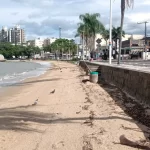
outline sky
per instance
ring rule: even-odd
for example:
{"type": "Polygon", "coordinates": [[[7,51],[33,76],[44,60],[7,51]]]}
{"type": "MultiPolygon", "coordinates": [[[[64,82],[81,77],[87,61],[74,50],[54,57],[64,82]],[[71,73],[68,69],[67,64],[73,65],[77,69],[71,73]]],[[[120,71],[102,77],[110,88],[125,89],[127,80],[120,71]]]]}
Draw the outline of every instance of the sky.
{"type": "MultiPolygon", "coordinates": [[[[36,38],[40,37],[45,38],[50,37],[54,37],[58,38],[59,34],[59,27],[63,28],[62,29],[62,37],[67,38],[73,38],[76,33],[77,25],[80,22],[79,17],[80,14],[91,13],[100,13],[100,20],[108,30],[109,28],[109,12],[110,0],[5,0],[1,1],[0,10],[1,11],[0,16],[0,26],[12,27],[17,24],[21,25],[21,27],[25,29],[26,35],[27,40],[36,38]]],[[[124,31],[128,34],[144,34],[144,24],[137,24],[137,22],[150,21],[150,0],[135,0],[134,7],[126,10],[125,15],[124,27],[124,31]]],[[[113,26],[118,27],[120,24],[120,0],[113,0],[113,26]]],[[[150,35],[150,23],[147,24],[148,30],[148,35],[150,35]]]]}

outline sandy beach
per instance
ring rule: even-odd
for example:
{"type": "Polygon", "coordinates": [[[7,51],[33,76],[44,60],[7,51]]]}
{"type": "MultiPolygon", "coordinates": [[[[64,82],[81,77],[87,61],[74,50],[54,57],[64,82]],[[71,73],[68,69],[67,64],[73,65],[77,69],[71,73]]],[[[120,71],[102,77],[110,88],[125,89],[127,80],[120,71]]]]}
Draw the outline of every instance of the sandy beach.
{"type": "Polygon", "coordinates": [[[0,150],[130,150],[137,149],[119,144],[119,137],[124,134],[128,138],[135,141],[138,140],[145,139],[144,130],[147,131],[146,127],[143,126],[124,113],[125,108],[115,101],[122,97],[115,87],[110,88],[106,85],[94,84],[87,81],[88,77],[79,67],[73,64],[57,61],[59,62],[53,62],[54,66],[48,70],[45,74],[39,77],[28,79],[23,82],[11,87],[5,92],[1,94],[0,103],[0,150]],[[113,92],[113,96],[109,93],[113,92]],[[55,91],[51,93],[54,89],[55,91]]]}

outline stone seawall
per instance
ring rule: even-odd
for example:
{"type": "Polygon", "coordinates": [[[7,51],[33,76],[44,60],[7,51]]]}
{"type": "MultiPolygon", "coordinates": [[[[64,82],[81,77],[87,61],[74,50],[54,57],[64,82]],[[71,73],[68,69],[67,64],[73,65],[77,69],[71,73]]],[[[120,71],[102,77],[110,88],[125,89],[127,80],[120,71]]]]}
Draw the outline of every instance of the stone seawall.
{"type": "MultiPolygon", "coordinates": [[[[132,70],[127,68],[116,67],[107,65],[99,64],[95,64],[90,62],[86,62],[91,71],[97,71],[101,73],[100,81],[102,79],[103,79],[108,83],[113,84],[137,99],[140,100],[145,103],[150,104],[150,73],[146,72],[141,72],[136,70],[132,70]]],[[[87,70],[87,68],[84,61],[80,61],[80,66],[86,70],[87,70]]]]}

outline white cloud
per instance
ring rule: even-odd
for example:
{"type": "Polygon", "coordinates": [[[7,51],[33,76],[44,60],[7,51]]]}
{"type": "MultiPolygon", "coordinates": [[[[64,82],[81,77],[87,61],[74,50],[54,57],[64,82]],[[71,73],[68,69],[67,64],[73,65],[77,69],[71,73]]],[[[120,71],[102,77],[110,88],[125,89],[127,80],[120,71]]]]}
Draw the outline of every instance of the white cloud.
{"type": "Polygon", "coordinates": [[[146,21],[150,20],[150,12],[148,13],[133,13],[129,15],[128,16],[129,19],[134,22],[139,22],[146,21]]]}
{"type": "MultiPolygon", "coordinates": [[[[109,0],[6,0],[1,2],[0,8],[1,10],[0,17],[1,23],[0,21],[0,26],[4,25],[11,26],[17,23],[19,23],[26,29],[26,33],[27,37],[44,36],[42,37],[49,36],[58,36],[58,27],[62,25],[62,36],[73,37],[75,33],[75,30],[79,21],[78,16],[85,13],[101,13],[101,21],[106,25],[104,26],[109,27],[109,0]]],[[[128,32],[138,33],[142,33],[138,26],[137,26],[136,22],[144,21],[149,19],[150,13],[149,6],[150,0],[136,0],[133,9],[126,9],[124,29],[128,32]]],[[[120,26],[120,0],[113,0],[113,26],[120,26]]]]}
{"type": "Polygon", "coordinates": [[[143,0],[142,3],[144,5],[150,5],[150,1],[148,0],[143,0]]]}

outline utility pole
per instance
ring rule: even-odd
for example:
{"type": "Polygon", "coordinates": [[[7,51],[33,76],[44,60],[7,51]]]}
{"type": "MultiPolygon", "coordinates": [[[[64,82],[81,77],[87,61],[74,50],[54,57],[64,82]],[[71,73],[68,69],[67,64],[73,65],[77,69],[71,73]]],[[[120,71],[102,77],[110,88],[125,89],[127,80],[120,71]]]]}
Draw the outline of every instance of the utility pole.
{"type": "Polygon", "coordinates": [[[61,27],[59,27],[59,37],[61,40],[61,27]]]}
{"type": "Polygon", "coordinates": [[[79,52],[78,51],[78,42],[77,45],[77,57],[79,52]]]}
{"type": "Polygon", "coordinates": [[[111,64],[112,50],[112,0],[110,0],[110,23],[109,36],[109,64],[111,64]]]}
{"type": "Polygon", "coordinates": [[[83,34],[82,43],[82,58],[84,61],[84,32],[83,30],[83,34]]]}
{"type": "Polygon", "coordinates": [[[147,36],[147,25],[148,21],[144,21],[146,22],[139,22],[136,24],[145,24],[145,46],[144,44],[145,50],[145,61],[147,58],[147,47],[146,49],[147,42],[147,38],[146,40],[147,36]]]}
{"type": "MultiPolygon", "coordinates": [[[[61,56],[62,54],[61,59],[63,59],[63,43],[62,41],[61,48],[61,53],[62,51],[61,56]]],[[[61,27],[59,27],[59,39],[61,39],[61,27]]]]}
{"type": "Polygon", "coordinates": [[[69,41],[69,61],[70,59],[70,39],[69,41]]]}

